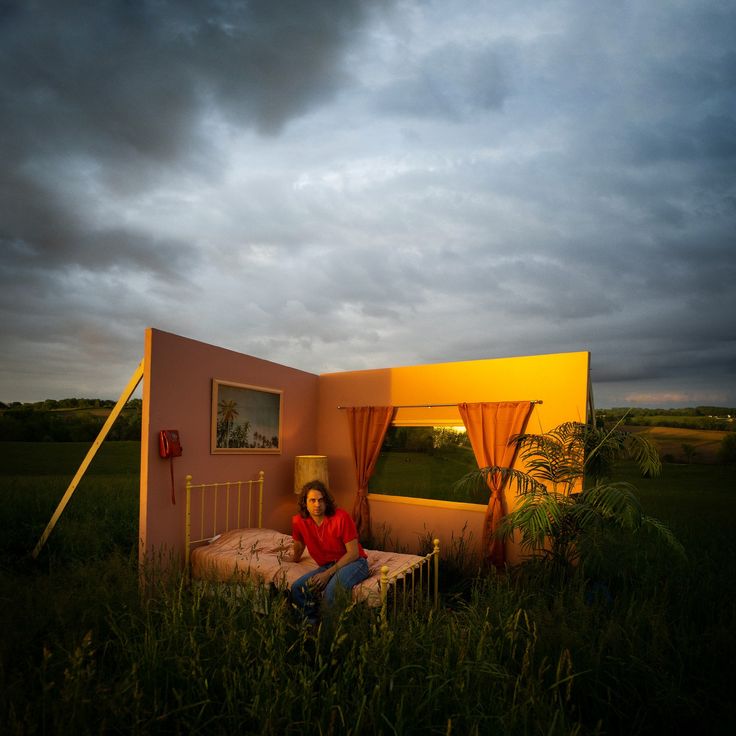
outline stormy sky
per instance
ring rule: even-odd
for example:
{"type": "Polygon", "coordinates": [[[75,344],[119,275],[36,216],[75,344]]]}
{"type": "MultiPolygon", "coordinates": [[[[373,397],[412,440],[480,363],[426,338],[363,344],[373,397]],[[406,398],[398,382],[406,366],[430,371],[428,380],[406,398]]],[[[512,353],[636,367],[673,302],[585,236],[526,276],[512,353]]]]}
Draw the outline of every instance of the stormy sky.
{"type": "Polygon", "coordinates": [[[595,401],[598,406],[736,406],[736,4],[731,0],[373,0],[209,0],[0,0],[0,401],[28,401],[75,396],[117,398],[142,356],[144,329],[150,326],[314,372],[584,350],[591,351],[595,401]]]}

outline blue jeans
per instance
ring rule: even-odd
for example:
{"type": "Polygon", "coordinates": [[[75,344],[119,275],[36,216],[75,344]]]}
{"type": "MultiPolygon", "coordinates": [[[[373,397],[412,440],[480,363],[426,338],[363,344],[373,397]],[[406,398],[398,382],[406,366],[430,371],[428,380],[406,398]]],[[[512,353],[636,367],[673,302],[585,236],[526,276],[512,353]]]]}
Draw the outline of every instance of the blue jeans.
{"type": "MultiPolygon", "coordinates": [[[[366,579],[369,575],[369,568],[366,558],[360,557],[359,559],[342,567],[328,582],[321,595],[325,605],[330,607],[334,602],[339,590],[349,591],[356,585],[366,579]]],[[[291,591],[292,600],[310,623],[316,623],[319,605],[319,593],[313,589],[308,580],[315,575],[331,567],[336,563],[329,563],[303,575],[292,584],[291,591]]]]}

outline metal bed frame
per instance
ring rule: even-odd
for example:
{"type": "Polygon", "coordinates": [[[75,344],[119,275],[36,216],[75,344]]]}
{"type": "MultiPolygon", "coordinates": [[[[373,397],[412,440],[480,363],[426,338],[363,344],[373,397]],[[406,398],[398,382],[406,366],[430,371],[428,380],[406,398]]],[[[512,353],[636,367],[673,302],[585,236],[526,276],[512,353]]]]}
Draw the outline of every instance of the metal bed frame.
{"type": "MultiPolygon", "coordinates": [[[[189,575],[192,548],[208,542],[218,534],[239,528],[250,527],[262,528],[263,506],[264,471],[259,471],[257,479],[233,481],[194,483],[191,475],[186,475],[185,526],[185,569],[189,575]]],[[[394,615],[400,602],[405,609],[419,596],[424,594],[431,595],[434,607],[439,603],[439,539],[433,539],[433,551],[391,575],[389,568],[384,564],[380,570],[379,588],[380,592],[380,612],[382,623],[386,625],[390,607],[394,615]]]]}

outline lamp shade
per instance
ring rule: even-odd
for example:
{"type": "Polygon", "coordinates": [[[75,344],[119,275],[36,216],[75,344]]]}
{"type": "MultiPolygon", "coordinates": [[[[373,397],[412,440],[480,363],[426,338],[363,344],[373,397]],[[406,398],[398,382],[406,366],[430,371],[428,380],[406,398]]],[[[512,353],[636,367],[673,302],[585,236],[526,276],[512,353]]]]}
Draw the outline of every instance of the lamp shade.
{"type": "Polygon", "coordinates": [[[318,480],[324,483],[329,488],[327,457],[323,455],[299,455],[295,456],[294,471],[294,493],[300,493],[304,485],[313,480],[318,480]]]}

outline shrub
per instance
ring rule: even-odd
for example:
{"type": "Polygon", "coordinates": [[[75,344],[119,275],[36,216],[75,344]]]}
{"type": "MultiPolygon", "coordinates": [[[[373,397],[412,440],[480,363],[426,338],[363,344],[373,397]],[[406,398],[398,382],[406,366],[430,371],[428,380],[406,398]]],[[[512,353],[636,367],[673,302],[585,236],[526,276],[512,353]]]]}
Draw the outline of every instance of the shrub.
{"type": "Polygon", "coordinates": [[[719,462],[725,464],[732,464],[736,463],[736,433],[730,433],[723,437],[717,456],[719,462]]]}

